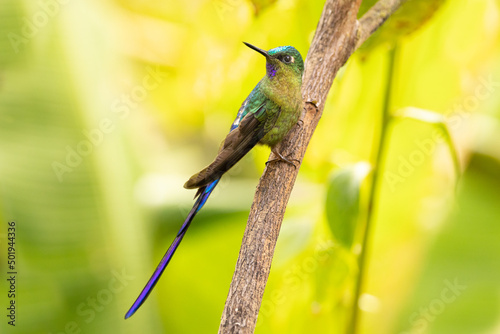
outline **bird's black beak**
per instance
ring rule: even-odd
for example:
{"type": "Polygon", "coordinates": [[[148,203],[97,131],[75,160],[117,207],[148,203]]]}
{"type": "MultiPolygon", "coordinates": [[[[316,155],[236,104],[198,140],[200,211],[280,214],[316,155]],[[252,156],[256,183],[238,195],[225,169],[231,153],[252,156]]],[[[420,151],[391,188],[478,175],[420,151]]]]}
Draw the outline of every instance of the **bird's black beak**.
{"type": "Polygon", "coordinates": [[[243,42],[246,46],[258,52],[263,55],[267,58],[269,57],[268,53],[266,53],[268,52],[255,46],[245,42],[243,42]]]}

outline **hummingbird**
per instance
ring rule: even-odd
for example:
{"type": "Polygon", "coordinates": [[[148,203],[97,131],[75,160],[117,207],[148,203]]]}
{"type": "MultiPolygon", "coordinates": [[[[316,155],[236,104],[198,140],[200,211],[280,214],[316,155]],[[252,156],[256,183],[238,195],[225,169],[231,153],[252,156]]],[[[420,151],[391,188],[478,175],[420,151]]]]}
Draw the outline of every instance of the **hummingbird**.
{"type": "Polygon", "coordinates": [[[195,197],[196,201],[173,241],[141,293],[126,314],[125,319],[131,317],[145,301],[155,286],[182,240],[194,217],[202,208],[225,172],[231,168],[257,144],[268,145],[277,158],[267,162],[281,161],[295,166],[294,162],[285,157],[275,148],[299,120],[303,107],[301,89],[304,64],[301,54],[292,46],[280,46],[267,51],[245,42],[245,45],[264,56],[266,60],[266,74],[258,83],[242,104],[232,125],[229,133],[221,144],[218,154],[210,165],[192,176],[183,186],[187,189],[197,189],[195,197]]]}

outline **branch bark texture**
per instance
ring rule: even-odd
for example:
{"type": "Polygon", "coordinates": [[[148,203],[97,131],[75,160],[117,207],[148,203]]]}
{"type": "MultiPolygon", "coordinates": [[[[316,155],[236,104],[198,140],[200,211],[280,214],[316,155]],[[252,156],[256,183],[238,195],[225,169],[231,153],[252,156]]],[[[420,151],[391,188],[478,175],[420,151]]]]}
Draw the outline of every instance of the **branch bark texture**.
{"type": "MultiPolygon", "coordinates": [[[[278,162],[267,165],[259,182],[251,209],[238,259],[219,328],[219,334],[237,333],[241,334],[254,332],[262,299],[269,274],[276,243],[287,204],[300,167],[296,168],[287,164],[278,162]]],[[[299,160],[301,164],[310,140],[322,114],[329,90],[338,71],[346,62],[351,55],[398,7],[405,0],[380,0],[358,22],[357,14],[362,0],[327,0],[306,60],[302,89],[302,95],[305,102],[303,123],[292,129],[277,149],[286,157],[299,160]]],[[[272,153],[270,159],[274,158],[272,153]]]]}

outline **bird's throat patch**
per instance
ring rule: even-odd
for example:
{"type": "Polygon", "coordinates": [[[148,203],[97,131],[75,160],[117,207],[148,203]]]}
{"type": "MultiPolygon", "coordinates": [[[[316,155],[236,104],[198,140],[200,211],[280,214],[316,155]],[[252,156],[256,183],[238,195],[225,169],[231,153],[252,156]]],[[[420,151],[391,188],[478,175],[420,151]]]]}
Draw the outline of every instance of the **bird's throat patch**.
{"type": "Polygon", "coordinates": [[[273,78],[276,74],[277,69],[273,64],[267,63],[266,66],[267,75],[271,78],[273,78]]]}

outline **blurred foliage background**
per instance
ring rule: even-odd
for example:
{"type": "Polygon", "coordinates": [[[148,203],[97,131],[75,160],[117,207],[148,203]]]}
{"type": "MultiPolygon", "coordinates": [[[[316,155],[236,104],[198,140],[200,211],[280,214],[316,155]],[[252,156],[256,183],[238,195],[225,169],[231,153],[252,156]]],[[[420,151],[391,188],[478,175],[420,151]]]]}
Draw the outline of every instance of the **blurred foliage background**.
{"type": "MultiPolygon", "coordinates": [[[[17,327],[7,326],[7,281],[0,279],[1,333],[213,333],[217,330],[255,188],[270,150],[259,146],[226,175],[197,219],[154,292],[134,317],[126,321],[122,318],[137,296],[170,243],[191,206],[194,193],[181,188],[189,176],[211,162],[242,101],[264,73],[264,60],[240,42],[247,41],[265,49],[293,44],[305,58],[324,4],[320,1],[291,0],[99,1],[55,0],[1,0],[0,11],[0,270],[6,276],[6,245],[7,221],[17,221],[17,327]]],[[[346,333],[352,312],[355,286],[360,270],[365,278],[359,301],[358,333],[500,333],[500,224],[500,0],[461,0],[447,1],[411,0],[353,56],[339,74],[333,86],[323,116],[307,152],[287,210],[255,333],[346,333]],[[389,112],[417,115],[393,120],[386,131],[387,146],[380,165],[365,266],[359,267],[373,172],[382,126],[384,97],[390,96],[389,112]],[[439,119],[443,119],[453,141],[444,141],[439,119]],[[458,154],[459,172],[454,168],[453,151],[458,154]],[[396,47],[394,63],[389,62],[392,47],[396,47]]],[[[362,13],[375,1],[364,1],[362,13]]]]}

